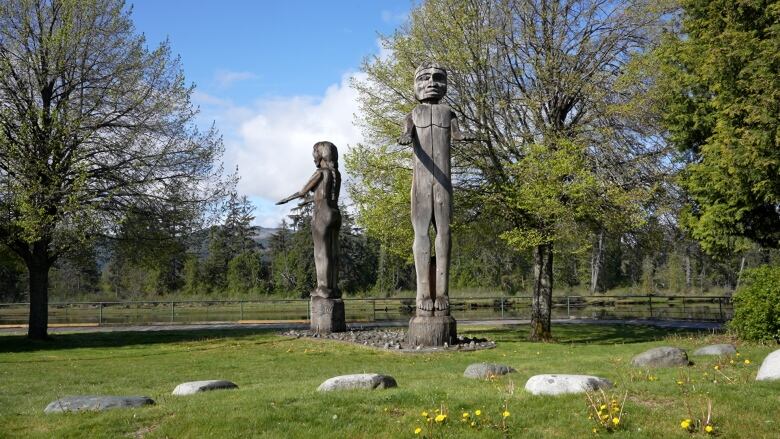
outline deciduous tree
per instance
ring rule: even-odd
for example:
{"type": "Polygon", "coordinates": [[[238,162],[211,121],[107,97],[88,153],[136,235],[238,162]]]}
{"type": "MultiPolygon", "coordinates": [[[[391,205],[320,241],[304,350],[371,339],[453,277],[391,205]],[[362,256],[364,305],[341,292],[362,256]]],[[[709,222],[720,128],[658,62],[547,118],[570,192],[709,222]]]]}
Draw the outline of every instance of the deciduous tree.
{"type": "Polygon", "coordinates": [[[130,206],[153,215],[169,210],[172,203],[190,209],[217,195],[219,170],[215,164],[222,150],[220,139],[213,130],[201,134],[194,127],[195,110],[190,101],[193,87],[186,85],[179,60],[172,55],[167,41],[150,51],[143,36],[135,32],[129,11],[121,0],[4,0],[0,2],[0,216],[0,233],[5,243],[24,259],[29,272],[30,304],[28,337],[44,338],[47,334],[48,272],[55,260],[71,245],[118,222],[130,206]]]}

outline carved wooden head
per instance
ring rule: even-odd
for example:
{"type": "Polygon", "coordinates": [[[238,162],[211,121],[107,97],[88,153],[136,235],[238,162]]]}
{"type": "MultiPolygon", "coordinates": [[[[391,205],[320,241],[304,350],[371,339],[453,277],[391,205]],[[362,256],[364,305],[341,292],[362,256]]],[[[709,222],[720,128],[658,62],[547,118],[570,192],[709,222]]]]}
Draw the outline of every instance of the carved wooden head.
{"type": "Polygon", "coordinates": [[[414,86],[415,96],[418,101],[423,102],[437,103],[446,95],[447,89],[447,72],[442,66],[434,62],[425,62],[416,69],[415,74],[414,86]]]}

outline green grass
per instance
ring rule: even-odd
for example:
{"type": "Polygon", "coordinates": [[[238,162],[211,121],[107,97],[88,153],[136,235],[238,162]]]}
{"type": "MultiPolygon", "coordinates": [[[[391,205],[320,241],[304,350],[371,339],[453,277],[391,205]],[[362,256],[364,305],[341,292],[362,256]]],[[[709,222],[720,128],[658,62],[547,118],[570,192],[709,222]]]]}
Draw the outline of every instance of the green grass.
{"type": "Polygon", "coordinates": [[[457,420],[463,410],[479,410],[496,421],[505,404],[512,415],[507,419],[508,437],[567,438],[592,435],[584,396],[534,397],[522,390],[528,377],[540,373],[582,373],[600,375],[617,383],[616,393],[627,392],[625,428],[610,437],[687,438],[678,423],[688,415],[687,405],[698,414],[711,398],[715,422],[724,438],[776,438],[780,427],[780,384],[753,381],[762,359],[776,347],[740,343],[739,363],[720,362],[722,373],[714,370],[717,359],[693,356],[694,367],[646,371],[630,367],[631,356],[651,347],[669,344],[689,349],[708,343],[725,340],[725,336],[678,332],[635,326],[558,325],[553,330],[559,342],[543,344],[525,342],[526,328],[461,327],[464,334],[490,337],[498,342],[497,349],[468,353],[424,354],[399,354],[324,340],[288,339],[269,332],[247,330],[58,334],[49,342],[30,342],[20,336],[0,336],[0,437],[145,437],[390,438],[415,437],[412,431],[423,423],[419,412],[446,406],[452,421],[442,429],[443,437],[505,437],[497,427],[476,432],[457,420]],[[80,394],[146,395],[156,399],[156,406],[130,410],[44,415],[42,409],[59,396],[80,394]],[[322,381],[335,375],[366,372],[387,373],[397,378],[397,389],[319,394],[315,390],[322,381]],[[238,390],[213,392],[176,398],[169,394],[179,382],[204,379],[229,379],[241,386],[238,390]],[[517,373],[491,381],[469,380],[461,376],[467,364],[485,361],[515,366],[517,373]]]}

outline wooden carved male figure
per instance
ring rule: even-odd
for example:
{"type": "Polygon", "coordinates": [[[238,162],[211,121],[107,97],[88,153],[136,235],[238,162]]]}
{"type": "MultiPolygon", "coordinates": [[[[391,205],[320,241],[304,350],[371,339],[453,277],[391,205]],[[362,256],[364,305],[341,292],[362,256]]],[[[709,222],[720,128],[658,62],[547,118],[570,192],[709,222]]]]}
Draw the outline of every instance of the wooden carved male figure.
{"type": "Polygon", "coordinates": [[[413,249],[417,282],[417,316],[449,315],[448,285],[451,247],[450,227],[452,208],[452,189],[450,169],[451,140],[471,140],[473,136],[466,136],[459,129],[457,118],[448,105],[441,102],[447,92],[447,71],[437,63],[425,62],[416,69],[414,80],[415,97],[420,102],[406,118],[404,131],[398,142],[403,145],[412,144],[414,153],[413,164],[413,178],[411,194],[411,216],[414,233],[413,249]],[[435,276],[429,277],[431,258],[429,228],[432,223],[435,230],[435,276]],[[430,286],[432,280],[435,285],[435,289],[430,286]]]}
{"type": "Polygon", "coordinates": [[[310,295],[333,299],[341,297],[338,286],[339,233],[341,225],[341,215],[338,205],[341,177],[338,168],[338,154],[336,146],[332,143],[327,141],[322,141],[315,144],[313,148],[313,157],[317,170],[301,190],[281,200],[275,204],[283,204],[297,198],[305,198],[310,192],[314,193],[313,199],[314,203],[312,222],[312,230],[317,287],[310,295]]]}

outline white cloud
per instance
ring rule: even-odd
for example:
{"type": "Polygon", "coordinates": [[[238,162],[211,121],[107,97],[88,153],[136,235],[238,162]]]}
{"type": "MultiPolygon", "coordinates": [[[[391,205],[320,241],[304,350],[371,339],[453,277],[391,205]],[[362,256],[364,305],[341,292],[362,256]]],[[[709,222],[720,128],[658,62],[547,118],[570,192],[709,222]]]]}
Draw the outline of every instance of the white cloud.
{"type": "Polygon", "coordinates": [[[257,78],[257,75],[253,73],[244,71],[239,72],[226,70],[219,70],[215,72],[214,78],[218,86],[222,88],[227,88],[237,82],[253,79],[257,78]]]}
{"type": "MultiPolygon", "coordinates": [[[[256,224],[267,226],[277,225],[295,204],[295,200],[282,207],[274,207],[272,203],[302,188],[315,169],[312,159],[312,147],[317,141],[328,140],[337,145],[341,159],[348,150],[362,139],[359,128],[354,125],[354,114],[358,112],[357,92],[349,86],[352,77],[361,77],[361,73],[345,74],[339,83],[329,86],[322,96],[297,96],[263,99],[250,106],[237,106],[228,101],[201,93],[195,94],[195,100],[202,108],[201,120],[214,120],[217,127],[224,136],[226,149],[225,158],[226,169],[232,169],[238,164],[240,178],[239,191],[256,201],[256,224]]],[[[339,163],[343,174],[343,158],[339,163]]]]}

